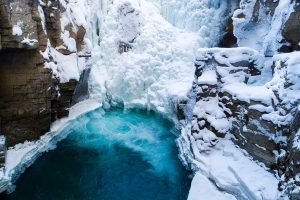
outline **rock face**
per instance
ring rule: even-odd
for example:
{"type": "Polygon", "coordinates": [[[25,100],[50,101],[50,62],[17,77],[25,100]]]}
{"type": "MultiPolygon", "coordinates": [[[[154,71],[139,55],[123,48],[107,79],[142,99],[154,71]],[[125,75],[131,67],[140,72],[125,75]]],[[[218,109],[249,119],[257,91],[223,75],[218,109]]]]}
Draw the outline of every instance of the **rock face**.
{"type": "Polygon", "coordinates": [[[64,1],[53,1],[47,0],[43,2],[24,0],[13,1],[7,0],[0,0],[0,58],[1,62],[0,69],[0,116],[2,120],[1,131],[6,137],[9,146],[28,140],[35,140],[49,130],[51,122],[57,119],[68,115],[68,107],[71,106],[73,93],[79,79],[80,74],[62,79],[56,70],[64,71],[64,67],[59,60],[61,57],[67,63],[68,67],[76,69],[80,66],[84,68],[86,61],[89,57],[89,53],[86,49],[84,39],[86,31],[82,25],[78,25],[67,20],[61,21],[62,16],[68,8],[68,3],[60,4],[64,1]]]}
{"type": "Polygon", "coordinates": [[[300,40],[300,36],[299,38],[300,32],[300,7],[299,0],[297,0],[295,5],[294,10],[291,14],[284,27],[282,34],[285,39],[288,43],[288,45],[287,47],[289,51],[298,50],[299,52],[300,48],[300,44],[299,46],[300,40]]]}
{"type": "MultiPolygon", "coordinates": [[[[232,48],[226,49],[214,48],[212,49],[199,49],[197,55],[195,77],[191,96],[193,104],[192,109],[191,130],[190,134],[196,142],[198,151],[204,153],[211,150],[217,144],[219,139],[224,137],[228,134],[233,134],[232,141],[239,146],[247,151],[252,158],[261,162],[270,170],[282,177],[282,181],[279,188],[297,200],[299,194],[295,188],[300,185],[298,179],[300,168],[299,159],[300,153],[300,133],[299,129],[300,125],[298,105],[300,104],[300,87],[299,78],[300,73],[299,52],[274,55],[272,62],[256,51],[248,48],[232,48]],[[272,71],[265,71],[272,68],[272,71]]],[[[191,108],[184,108],[184,106],[192,103],[183,103],[180,107],[182,112],[191,108]]],[[[179,119],[183,118],[181,113],[179,119]]]]}
{"type": "Polygon", "coordinates": [[[281,179],[278,189],[293,199],[300,199],[299,187],[300,165],[299,161],[300,157],[300,116],[298,107],[300,103],[300,89],[299,80],[300,74],[299,52],[292,52],[299,50],[300,35],[299,0],[283,1],[241,0],[239,9],[235,10],[232,19],[228,21],[224,37],[219,46],[224,47],[247,47],[251,49],[243,48],[219,49],[200,49],[195,63],[196,69],[194,82],[189,101],[182,102],[178,107],[178,119],[191,118],[191,127],[190,134],[196,142],[198,151],[204,153],[214,148],[220,138],[228,134],[233,134],[232,141],[245,150],[253,159],[263,163],[268,169],[278,175],[281,179]]]}
{"type": "Polygon", "coordinates": [[[0,136],[0,168],[4,167],[4,163],[6,158],[6,153],[7,149],[6,142],[6,138],[4,136],[0,136]]]}
{"type": "Polygon", "coordinates": [[[282,52],[290,52],[299,49],[299,1],[295,0],[287,1],[259,0],[241,0],[240,4],[240,8],[235,11],[233,15],[233,24],[234,28],[233,33],[237,40],[238,47],[251,47],[261,52],[267,56],[272,56],[276,53],[278,49],[282,52]]]}
{"type": "Polygon", "coordinates": [[[288,192],[291,193],[291,199],[299,199],[300,195],[296,188],[300,186],[300,185],[299,179],[298,181],[296,177],[299,176],[300,170],[300,162],[299,164],[300,158],[300,152],[299,147],[300,146],[296,145],[299,141],[300,129],[300,112],[298,108],[297,113],[296,113],[290,128],[290,132],[291,136],[289,140],[287,151],[288,153],[287,160],[286,158],[287,168],[285,174],[285,181],[283,181],[281,187],[288,192]]]}

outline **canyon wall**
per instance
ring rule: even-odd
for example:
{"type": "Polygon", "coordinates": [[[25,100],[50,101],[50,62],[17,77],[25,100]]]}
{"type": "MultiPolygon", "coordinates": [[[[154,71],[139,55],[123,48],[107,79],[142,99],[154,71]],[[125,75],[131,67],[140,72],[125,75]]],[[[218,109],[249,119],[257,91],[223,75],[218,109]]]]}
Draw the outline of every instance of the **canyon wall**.
{"type": "MultiPolygon", "coordinates": [[[[246,151],[253,160],[263,163],[266,168],[280,178],[278,188],[291,199],[299,199],[299,169],[299,155],[300,151],[299,144],[299,119],[300,89],[299,81],[300,75],[299,49],[300,35],[300,2],[295,0],[283,1],[242,0],[227,25],[227,32],[219,45],[225,47],[240,47],[224,49],[218,48],[198,50],[196,63],[195,79],[190,96],[192,100],[182,102],[179,108],[179,119],[182,119],[183,113],[191,120],[191,126],[188,132],[200,152],[209,155],[212,148],[214,149],[220,138],[224,138],[229,134],[233,142],[246,151]]],[[[193,158],[187,156],[188,163],[193,163],[193,158]]]]}
{"type": "MultiPolygon", "coordinates": [[[[230,135],[230,139],[256,161],[261,163],[280,178],[279,188],[292,199],[299,199],[300,145],[300,110],[300,87],[299,83],[300,73],[299,53],[300,31],[300,0],[283,1],[263,0],[241,0],[239,7],[235,2],[227,13],[235,11],[227,23],[226,32],[219,45],[223,47],[240,47],[224,49],[217,48],[209,49],[200,49],[197,54],[195,78],[190,95],[177,106],[177,113],[180,121],[185,120],[190,121],[190,127],[185,134],[194,142],[197,149],[187,144],[189,151],[185,154],[194,156],[184,158],[192,164],[198,152],[208,156],[211,150],[224,138],[230,135]]],[[[85,1],[74,2],[51,0],[38,1],[26,0],[0,0],[0,104],[1,134],[5,135],[8,146],[30,140],[35,140],[49,130],[51,123],[55,120],[68,115],[68,108],[72,103],[73,91],[78,91],[75,96],[78,101],[88,93],[86,83],[75,89],[81,76],[83,82],[87,78],[90,53],[90,45],[86,35],[99,30],[99,26],[94,30],[89,30],[86,22],[97,23],[86,17],[85,12],[92,17],[93,13],[82,7],[85,1]]],[[[165,9],[163,13],[170,17],[169,21],[175,25],[187,29],[199,28],[199,23],[192,27],[182,26],[190,24],[183,20],[174,22],[170,19],[178,19],[169,13],[170,9],[165,9]]],[[[3,153],[4,139],[0,139],[0,164],[4,159],[3,153]]],[[[121,52],[125,52],[131,48],[121,45],[121,52]]],[[[184,14],[184,19],[194,20],[193,16],[184,14]]],[[[203,14],[194,9],[188,14],[203,14]]],[[[209,41],[204,46],[216,45],[213,41],[209,41]]],[[[212,4],[211,7],[218,7],[221,1],[215,1],[216,5],[212,4]]],[[[116,84],[117,92],[122,84],[116,84]]],[[[184,4],[189,7],[189,1],[184,4]]],[[[216,33],[221,28],[217,26],[216,33]]],[[[136,94],[136,84],[133,90],[136,94]]]]}
{"type": "Polygon", "coordinates": [[[26,140],[35,140],[48,131],[52,122],[57,119],[68,115],[68,108],[71,104],[73,94],[81,73],[84,69],[89,56],[89,52],[86,47],[85,38],[86,29],[81,25],[77,25],[71,17],[65,19],[63,14],[69,10],[68,4],[63,1],[55,1],[47,0],[43,2],[28,0],[0,0],[0,77],[1,81],[0,88],[0,105],[1,133],[5,135],[8,146],[23,142],[26,140]],[[62,77],[63,72],[67,69],[64,65],[79,72],[75,75],[70,77],[62,77]]]}

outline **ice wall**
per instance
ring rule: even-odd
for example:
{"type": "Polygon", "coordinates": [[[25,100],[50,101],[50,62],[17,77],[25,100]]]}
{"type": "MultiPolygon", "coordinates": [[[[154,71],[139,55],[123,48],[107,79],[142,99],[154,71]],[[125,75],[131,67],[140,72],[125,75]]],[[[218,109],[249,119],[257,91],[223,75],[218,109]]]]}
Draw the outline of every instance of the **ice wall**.
{"type": "Polygon", "coordinates": [[[126,107],[138,107],[152,109],[165,114],[169,117],[174,116],[178,101],[186,98],[192,86],[194,71],[194,52],[200,47],[209,47],[217,44],[221,35],[225,20],[222,16],[226,11],[228,3],[223,1],[170,1],[144,0],[123,0],[114,2],[108,6],[109,14],[100,14],[101,24],[99,32],[99,40],[93,40],[94,49],[92,53],[93,57],[93,67],[91,71],[89,90],[92,98],[97,99],[102,102],[104,106],[108,106],[118,104],[122,104],[126,107]]]}
{"type": "Polygon", "coordinates": [[[236,3],[238,1],[218,0],[154,0],[160,5],[161,9],[161,13],[165,19],[175,26],[181,28],[198,33],[202,39],[201,43],[201,47],[213,47],[217,45],[222,35],[222,31],[224,28],[227,19],[226,14],[231,11],[231,5],[236,3]]]}

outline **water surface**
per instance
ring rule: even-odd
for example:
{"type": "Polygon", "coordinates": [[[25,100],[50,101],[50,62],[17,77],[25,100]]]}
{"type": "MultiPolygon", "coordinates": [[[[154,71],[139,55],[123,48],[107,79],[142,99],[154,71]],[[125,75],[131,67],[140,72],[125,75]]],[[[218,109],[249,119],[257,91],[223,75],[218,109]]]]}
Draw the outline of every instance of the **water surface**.
{"type": "Polygon", "coordinates": [[[147,113],[143,111],[125,111],[116,109],[105,113],[99,109],[82,116],[70,123],[62,132],[70,134],[65,140],[59,143],[56,149],[45,154],[41,157],[30,167],[26,171],[17,182],[15,192],[2,198],[8,200],[112,200],[116,199],[127,200],[173,200],[186,199],[190,185],[189,175],[178,159],[178,152],[175,142],[177,131],[171,123],[152,113],[147,113]]]}

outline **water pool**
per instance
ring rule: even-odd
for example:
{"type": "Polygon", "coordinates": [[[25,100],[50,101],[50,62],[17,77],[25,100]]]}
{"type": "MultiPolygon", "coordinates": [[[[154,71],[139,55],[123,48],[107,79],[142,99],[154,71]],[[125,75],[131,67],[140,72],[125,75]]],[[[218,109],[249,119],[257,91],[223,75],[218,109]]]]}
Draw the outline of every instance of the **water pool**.
{"type": "Polygon", "coordinates": [[[16,190],[12,194],[4,196],[0,199],[11,200],[93,200],[97,199],[102,200],[126,199],[139,200],[172,200],[187,199],[190,184],[189,173],[181,164],[178,158],[178,151],[175,142],[177,132],[172,123],[154,114],[141,111],[124,111],[118,108],[105,113],[99,109],[82,116],[71,122],[62,132],[69,134],[67,138],[58,144],[56,149],[45,154],[36,161],[19,179],[16,183],[16,190]]]}

